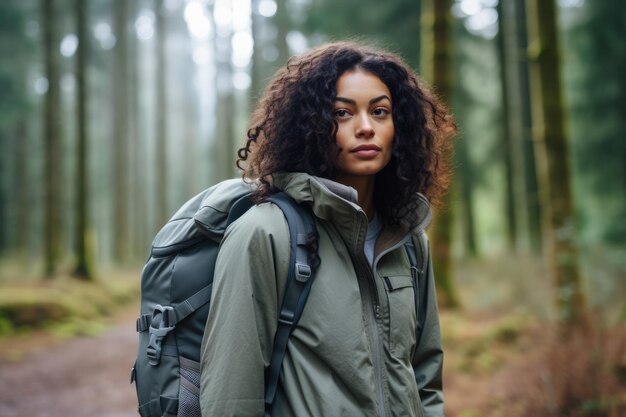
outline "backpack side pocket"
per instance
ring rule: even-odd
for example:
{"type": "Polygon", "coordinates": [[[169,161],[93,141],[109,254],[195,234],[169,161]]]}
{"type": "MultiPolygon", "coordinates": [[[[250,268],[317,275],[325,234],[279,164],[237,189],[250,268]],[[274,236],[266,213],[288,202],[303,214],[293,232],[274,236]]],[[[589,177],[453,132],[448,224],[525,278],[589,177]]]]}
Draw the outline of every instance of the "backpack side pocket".
{"type": "Polygon", "coordinates": [[[179,357],[180,365],[180,380],[179,403],[177,417],[201,417],[199,398],[200,380],[200,363],[181,356],[179,357]]]}

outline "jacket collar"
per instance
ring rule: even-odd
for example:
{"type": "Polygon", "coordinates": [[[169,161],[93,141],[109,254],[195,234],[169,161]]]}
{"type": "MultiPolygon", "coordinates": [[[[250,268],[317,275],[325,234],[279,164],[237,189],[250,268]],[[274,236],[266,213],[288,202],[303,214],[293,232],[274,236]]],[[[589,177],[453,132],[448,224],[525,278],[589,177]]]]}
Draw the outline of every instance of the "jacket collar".
{"type": "MultiPolygon", "coordinates": [[[[367,226],[367,218],[362,209],[358,206],[357,192],[354,188],[326,179],[317,177],[304,173],[279,172],[272,175],[273,185],[282,190],[298,202],[310,205],[316,217],[334,224],[346,242],[355,241],[361,244],[364,239],[367,226]]],[[[409,233],[417,233],[425,228],[431,223],[432,215],[427,199],[421,193],[418,197],[418,209],[415,213],[417,226],[410,231],[406,225],[386,226],[380,236],[376,252],[407,238],[409,233]]]]}

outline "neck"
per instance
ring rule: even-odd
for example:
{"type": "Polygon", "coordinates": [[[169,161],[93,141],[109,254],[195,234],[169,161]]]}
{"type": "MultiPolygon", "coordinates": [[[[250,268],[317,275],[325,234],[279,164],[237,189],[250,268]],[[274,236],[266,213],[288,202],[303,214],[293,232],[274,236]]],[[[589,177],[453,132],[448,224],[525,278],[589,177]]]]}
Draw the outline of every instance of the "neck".
{"type": "Polygon", "coordinates": [[[368,219],[372,219],[374,215],[374,205],[373,201],[374,197],[375,180],[375,176],[346,176],[338,175],[334,180],[342,184],[356,189],[358,196],[358,203],[359,205],[367,215],[368,219]]]}

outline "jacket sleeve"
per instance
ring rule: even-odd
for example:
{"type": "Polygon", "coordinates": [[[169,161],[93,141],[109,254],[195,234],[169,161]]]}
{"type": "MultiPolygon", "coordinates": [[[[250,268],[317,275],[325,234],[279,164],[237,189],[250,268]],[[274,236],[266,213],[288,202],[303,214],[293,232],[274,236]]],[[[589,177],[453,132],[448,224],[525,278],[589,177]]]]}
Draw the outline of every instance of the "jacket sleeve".
{"type": "MultiPolygon", "coordinates": [[[[443,356],[436,292],[430,250],[428,250],[428,258],[427,267],[424,275],[427,279],[426,284],[426,313],[424,325],[416,351],[413,358],[413,367],[421,401],[425,412],[425,417],[444,417],[444,401],[442,387],[442,378],[443,356]]],[[[424,240],[428,248],[427,240],[424,235],[424,240]]]]}
{"type": "Polygon", "coordinates": [[[277,277],[286,276],[289,245],[289,234],[286,221],[278,208],[268,204],[252,208],[228,229],[217,257],[211,303],[201,350],[200,404],[203,416],[264,416],[264,372],[271,359],[273,340],[277,325],[277,301],[283,294],[278,292],[277,277]]]}

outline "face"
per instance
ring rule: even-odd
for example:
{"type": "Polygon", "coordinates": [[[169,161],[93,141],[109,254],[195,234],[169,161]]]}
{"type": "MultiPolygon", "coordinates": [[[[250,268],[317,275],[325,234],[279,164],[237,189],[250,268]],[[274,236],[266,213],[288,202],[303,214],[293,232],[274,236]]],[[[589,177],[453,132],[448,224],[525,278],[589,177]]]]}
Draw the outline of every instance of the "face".
{"type": "Polygon", "coordinates": [[[338,125],[336,136],[336,143],[341,149],[335,163],[337,174],[334,179],[339,182],[350,185],[355,181],[367,178],[371,179],[387,165],[391,159],[394,134],[394,125],[392,115],[391,93],[388,88],[376,75],[360,70],[351,70],[341,75],[337,81],[333,115],[338,125]]]}

